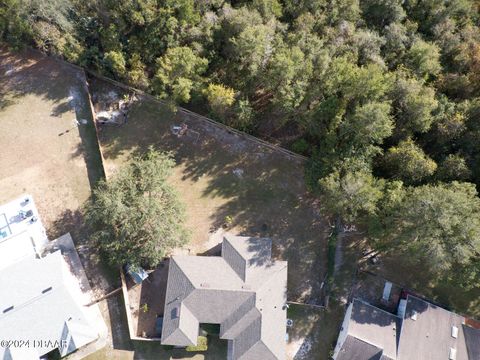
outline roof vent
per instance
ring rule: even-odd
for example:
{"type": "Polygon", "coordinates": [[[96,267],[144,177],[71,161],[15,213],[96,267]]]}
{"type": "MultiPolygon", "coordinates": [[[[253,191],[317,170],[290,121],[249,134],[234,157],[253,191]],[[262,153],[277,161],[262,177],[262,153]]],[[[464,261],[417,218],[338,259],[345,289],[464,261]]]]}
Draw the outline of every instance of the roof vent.
{"type": "Polygon", "coordinates": [[[4,313],[6,313],[14,309],[14,306],[13,305],[9,307],[4,309],[3,312],[4,313]]]}
{"type": "Polygon", "coordinates": [[[449,360],[455,360],[456,358],[456,349],[452,348],[450,348],[449,356],[449,360]]]}
{"type": "Polygon", "coordinates": [[[42,294],[44,294],[52,290],[52,287],[49,287],[47,288],[43,290],[42,289],[42,294]]]}
{"type": "Polygon", "coordinates": [[[451,332],[451,336],[454,338],[457,338],[458,336],[458,328],[456,326],[452,326],[451,332]]]}
{"type": "Polygon", "coordinates": [[[202,283],[201,282],[200,287],[205,288],[209,288],[210,287],[209,283],[202,283]]]}
{"type": "Polygon", "coordinates": [[[411,319],[415,321],[417,320],[417,313],[414,309],[414,311],[412,311],[411,319]]]}

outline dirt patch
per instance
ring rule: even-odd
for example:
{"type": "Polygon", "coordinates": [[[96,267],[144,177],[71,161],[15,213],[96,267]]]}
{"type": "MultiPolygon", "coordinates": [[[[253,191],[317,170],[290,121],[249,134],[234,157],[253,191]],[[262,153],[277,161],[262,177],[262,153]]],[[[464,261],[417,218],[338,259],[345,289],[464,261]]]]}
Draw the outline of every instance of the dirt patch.
{"type": "Polygon", "coordinates": [[[289,359],[296,360],[325,359],[329,359],[337,338],[338,334],[344,314],[345,308],[332,300],[329,309],[321,309],[298,305],[290,305],[287,315],[289,319],[293,320],[293,325],[288,330],[289,340],[287,344],[287,354],[289,359]]]}
{"type": "Polygon", "coordinates": [[[401,296],[402,288],[396,284],[392,283],[390,294],[387,301],[382,298],[385,285],[387,280],[375,275],[364,272],[359,272],[352,290],[352,298],[358,298],[372,305],[392,313],[396,313],[399,301],[401,296]]]}
{"type": "Polygon", "coordinates": [[[132,314],[133,328],[136,337],[151,338],[158,338],[159,334],[156,329],[156,322],[158,317],[163,316],[168,274],[168,260],[160,264],[157,269],[150,273],[147,279],[140,284],[134,284],[130,276],[126,275],[128,294],[130,309],[126,309],[132,314]]]}

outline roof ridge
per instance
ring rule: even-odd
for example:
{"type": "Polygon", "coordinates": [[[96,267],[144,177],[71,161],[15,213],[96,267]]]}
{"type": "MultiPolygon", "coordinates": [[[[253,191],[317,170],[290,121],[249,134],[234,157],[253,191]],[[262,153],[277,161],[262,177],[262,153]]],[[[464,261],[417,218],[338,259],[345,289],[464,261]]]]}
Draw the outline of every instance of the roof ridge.
{"type": "Polygon", "coordinates": [[[0,314],[0,319],[7,317],[11,314],[15,313],[16,311],[21,309],[35,302],[40,299],[48,296],[52,294],[54,290],[58,290],[58,288],[62,288],[66,286],[62,285],[59,287],[54,287],[56,288],[50,287],[50,288],[47,292],[43,293],[43,292],[36,296],[31,298],[28,300],[18,305],[13,304],[10,308],[2,309],[3,311],[4,312],[0,314]],[[6,311],[5,312],[6,309],[11,309],[6,311]]]}
{"type": "MultiPolygon", "coordinates": [[[[261,337],[256,343],[252,344],[252,346],[246,351],[245,351],[239,359],[240,360],[242,360],[242,357],[246,354],[254,347],[258,345],[259,343],[263,345],[265,348],[273,357],[278,358],[277,356],[265,342],[264,342],[261,337]]],[[[247,360],[249,359],[244,359],[247,360]]]]}
{"type": "MultiPolygon", "coordinates": [[[[193,289],[196,289],[195,285],[192,282],[185,272],[183,270],[179,263],[175,261],[175,257],[173,256],[172,255],[171,259],[175,264],[181,272],[193,289]]],[[[167,285],[170,280],[170,271],[168,271],[167,280],[167,285]]],[[[193,291],[193,290],[189,292],[187,296],[189,296],[193,291]]]]}
{"type": "MultiPolygon", "coordinates": [[[[221,338],[229,339],[230,335],[229,332],[234,332],[235,329],[235,331],[240,333],[244,331],[251,323],[259,318],[260,318],[260,322],[262,319],[262,315],[258,309],[254,306],[252,306],[244,315],[229,328],[224,332],[221,338]],[[256,316],[252,317],[249,316],[254,313],[255,312],[256,312],[256,316]]],[[[261,335],[260,338],[261,340],[261,335]]]]}
{"type": "Polygon", "coordinates": [[[174,331],[166,338],[161,341],[167,341],[169,337],[170,337],[174,334],[178,332],[180,332],[186,339],[190,341],[189,337],[185,334],[180,326],[176,327],[174,331]]]}
{"type": "MultiPolygon", "coordinates": [[[[226,236],[231,234],[224,234],[223,236],[223,240],[229,243],[232,248],[240,257],[245,263],[244,278],[241,277],[231,265],[226,259],[225,261],[223,250],[223,241],[222,244],[222,252],[221,257],[227,264],[237,275],[244,283],[246,283],[247,275],[248,262],[247,260],[238,250],[232,243],[228,238],[229,237],[226,236]]],[[[232,236],[234,236],[234,235],[230,235],[232,236]]]]}

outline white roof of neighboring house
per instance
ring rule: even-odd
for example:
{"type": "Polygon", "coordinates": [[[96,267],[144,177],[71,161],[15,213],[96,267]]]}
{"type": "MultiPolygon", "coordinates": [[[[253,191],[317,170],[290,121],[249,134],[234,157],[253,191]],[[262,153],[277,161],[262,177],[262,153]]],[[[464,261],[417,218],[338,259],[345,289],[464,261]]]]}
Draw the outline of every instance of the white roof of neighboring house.
{"type": "Polygon", "coordinates": [[[45,230],[40,219],[32,197],[28,194],[23,196],[10,202],[0,206],[0,270],[8,266],[25,257],[30,257],[36,254],[40,254],[48,241],[45,230]]]}
{"type": "MultiPolygon", "coordinates": [[[[403,321],[399,342],[398,359],[410,359],[416,356],[425,360],[448,359],[449,357],[450,349],[455,349],[457,360],[468,359],[467,344],[464,334],[464,330],[463,325],[465,321],[463,316],[459,315],[416,297],[408,294],[407,301],[406,312],[403,321]],[[452,327],[456,327],[455,336],[452,336],[452,327]]],[[[476,341],[480,343],[480,336],[476,341]]]]}
{"type": "Polygon", "coordinates": [[[43,257],[39,256],[49,242],[32,198],[25,195],[0,207],[0,340],[17,341],[10,346],[0,346],[0,360],[25,360],[36,359],[57,348],[63,356],[97,339],[99,335],[95,327],[91,327],[92,313],[85,308],[86,297],[80,286],[79,281],[68,266],[60,249],[43,257]]]}
{"type": "MultiPolygon", "coordinates": [[[[98,335],[90,325],[82,308],[83,304],[78,304],[78,284],[72,278],[60,250],[41,258],[27,257],[1,270],[0,275],[0,289],[9,289],[0,296],[0,339],[30,341],[29,345],[24,347],[34,347],[37,358],[58,347],[62,355],[75,350],[80,347],[97,339],[98,335]]],[[[0,348],[0,359],[31,359],[24,354],[17,354],[17,349],[12,348],[6,354],[4,348],[0,348]]]]}

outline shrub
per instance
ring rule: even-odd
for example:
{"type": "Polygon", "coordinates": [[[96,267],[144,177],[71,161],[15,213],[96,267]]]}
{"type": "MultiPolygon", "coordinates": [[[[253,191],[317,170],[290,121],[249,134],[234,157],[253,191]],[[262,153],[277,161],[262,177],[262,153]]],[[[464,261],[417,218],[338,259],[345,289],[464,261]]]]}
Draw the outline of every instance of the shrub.
{"type": "Polygon", "coordinates": [[[197,341],[197,345],[195,346],[190,346],[186,347],[186,351],[191,352],[207,351],[208,347],[208,341],[207,337],[203,336],[198,336],[197,341]]]}
{"type": "Polygon", "coordinates": [[[310,146],[308,142],[304,139],[303,138],[296,140],[291,147],[292,151],[297,152],[295,153],[303,154],[303,155],[307,154],[310,146]]]}

